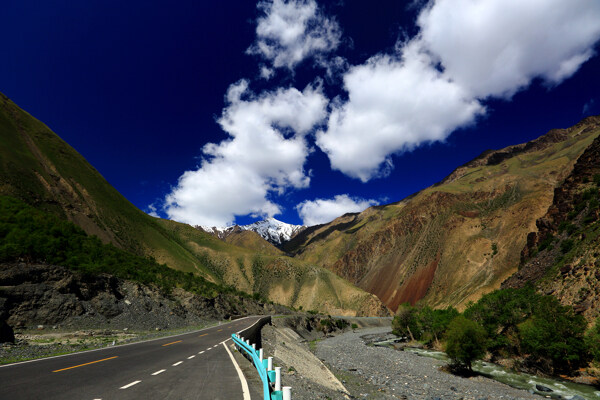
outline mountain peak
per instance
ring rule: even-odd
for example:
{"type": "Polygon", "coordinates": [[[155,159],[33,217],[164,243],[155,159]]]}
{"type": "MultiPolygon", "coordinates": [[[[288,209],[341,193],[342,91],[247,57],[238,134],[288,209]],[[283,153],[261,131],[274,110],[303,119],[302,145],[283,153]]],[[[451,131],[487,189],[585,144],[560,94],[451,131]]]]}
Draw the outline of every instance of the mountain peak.
{"type": "Polygon", "coordinates": [[[225,227],[219,227],[197,226],[207,232],[212,234],[222,239],[237,231],[242,230],[254,231],[266,240],[275,245],[280,245],[284,242],[288,241],[300,232],[306,228],[306,226],[289,224],[278,220],[272,217],[267,217],[269,218],[246,225],[236,225],[225,227]]]}

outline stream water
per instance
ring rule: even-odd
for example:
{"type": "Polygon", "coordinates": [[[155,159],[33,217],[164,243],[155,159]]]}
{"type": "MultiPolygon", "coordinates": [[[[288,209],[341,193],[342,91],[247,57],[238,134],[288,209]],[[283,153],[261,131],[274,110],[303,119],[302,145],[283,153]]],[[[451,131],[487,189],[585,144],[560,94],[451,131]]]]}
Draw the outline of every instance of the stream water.
{"type": "MultiPolygon", "coordinates": [[[[491,363],[476,361],[473,366],[473,370],[480,374],[513,387],[526,390],[544,396],[549,396],[556,399],[573,399],[600,400],[600,389],[587,385],[574,383],[558,379],[546,378],[528,374],[516,372],[491,363]],[[552,392],[543,392],[537,389],[536,385],[540,385],[552,390],[552,392]]],[[[404,351],[408,351],[416,353],[420,355],[446,361],[449,360],[445,353],[438,351],[414,348],[404,348],[404,351]]],[[[394,340],[389,340],[376,343],[374,345],[392,347],[394,340]]]]}

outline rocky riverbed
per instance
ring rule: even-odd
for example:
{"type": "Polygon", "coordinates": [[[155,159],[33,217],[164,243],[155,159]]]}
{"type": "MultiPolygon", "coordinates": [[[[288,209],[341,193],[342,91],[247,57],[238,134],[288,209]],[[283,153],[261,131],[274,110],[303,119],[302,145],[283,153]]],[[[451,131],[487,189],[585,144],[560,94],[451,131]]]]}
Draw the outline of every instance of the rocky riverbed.
{"type": "Polygon", "coordinates": [[[283,322],[277,322],[272,326],[263,327],[263,346],[268,355],[274,356],[274,364],[282,367],[282,381],[284,386],[292,386],[293,398],[297,400],[320,399],[387,399],[434,400],[510,400],[541,399],[542,397],[525,391],[516,389],[488,378],[480,376],[466,378],[453,375],[441,369],[447,362],[409,352],[397,351],[390,348],[371,346],[370,343],[390,332],[390,327],[367,328],[354,331],[347,329],[332,337],[326,337],[320,332],[307,330],[301,327],[296,343],[291,342],[295,333],[283,322]]]}
{"type": "Polygon", "coordinates": [[[440,369],[446,362],[422,356],[409,352],[396,351],[392,349],[365,345],[364,336],[371,340],[373,334],[385,334],[390,328],[374,328],[347,333],[318,342],[315,355],[324,361],[335,374],[342,378],[342,382],[355,398],[429,400],[456,400],[535,399],[540,399],[540,397],[481,376],[466,378],[455,376],[440,369]]]}

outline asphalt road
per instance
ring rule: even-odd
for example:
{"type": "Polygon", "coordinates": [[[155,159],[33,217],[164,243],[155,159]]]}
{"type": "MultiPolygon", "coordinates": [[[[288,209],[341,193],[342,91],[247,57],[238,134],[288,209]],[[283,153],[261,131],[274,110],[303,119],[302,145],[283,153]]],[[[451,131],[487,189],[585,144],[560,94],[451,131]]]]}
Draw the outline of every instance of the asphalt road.
{"type": "Polygon", "coordinates": [[[235,333],[255,323],[261,317],[248,317],[225,324],[182,335],[51,358],[0,367],[0,399],[78,399],[85,400],[104,399],[174,399],[211,399],[243,399],[242,382],[223,343],[235,333]]]}

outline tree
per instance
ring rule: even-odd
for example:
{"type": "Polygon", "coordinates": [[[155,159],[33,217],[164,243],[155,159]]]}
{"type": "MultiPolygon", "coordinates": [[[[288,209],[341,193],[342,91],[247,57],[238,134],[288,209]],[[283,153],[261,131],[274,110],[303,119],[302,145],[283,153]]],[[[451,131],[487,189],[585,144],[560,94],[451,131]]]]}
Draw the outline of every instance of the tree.
{"type": "Polygon", "coordinates": [[[587,361],[587,350],[584,338],[585,329],[587,324],[583,316],[575,314],[571,307],[561,305],[555,297],[539,295],[534,307],[533,315],[518,326],[521,348],[534,360],[549,360],[554,372],[570,372],[584,365],[587,361]]]}
{"type": "Polygon", "coordinates": [[[398,310],[397,313],[392,322],[393,333],[399,336],[410,337],[411,340],[420,340],[421,336],[421,328],[418,319],[418,310],[414,307],[407,303],[401,305],[398,310]]]}
{"type": "Polygon", "coordinates": [[[472,372],[472,362],[483,357],[486,352],[486,333],[482,326],[473,321],[468,319],[461,315],[453,319],[449,326],[446,336],[446,353],[451,359],[454,367],[460,369],[467,369],[472,372]]]}

